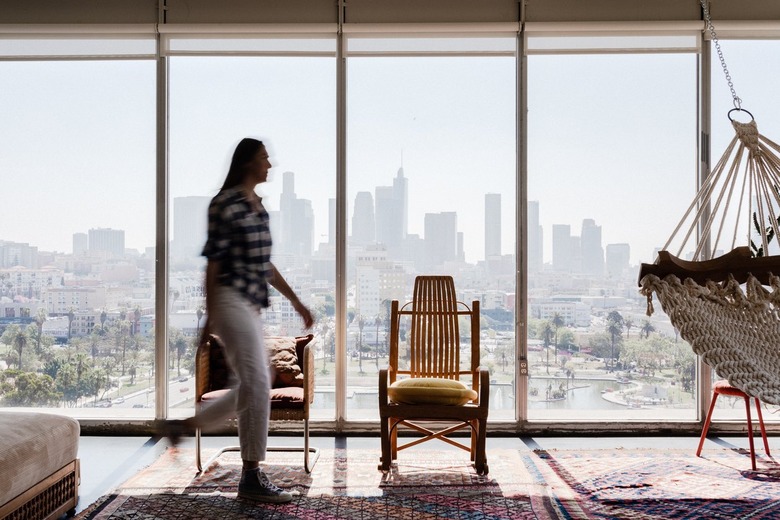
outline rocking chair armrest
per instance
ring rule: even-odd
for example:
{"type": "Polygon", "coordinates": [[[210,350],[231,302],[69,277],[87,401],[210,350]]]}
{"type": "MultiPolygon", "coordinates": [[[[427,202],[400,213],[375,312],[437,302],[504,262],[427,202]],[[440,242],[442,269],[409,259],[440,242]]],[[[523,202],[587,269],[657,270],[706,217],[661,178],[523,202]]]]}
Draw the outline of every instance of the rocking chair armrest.
{"type": "Polygon", "coordinates": [[[379,403],[387,403],[388,401],[387,393],[388,383],[388,375],[390,368],[386,366],[386,367],[379,369],[379,385],[378,389],[379,393],[379,403]]]}
{"type": "Polygon", "coordinates": [[[477,368],[479,376],[479,399],[478,403],[480,407],[488,407],[489,403],[490,387],[490,374],[488,369],[481,366],[477,368]]]}

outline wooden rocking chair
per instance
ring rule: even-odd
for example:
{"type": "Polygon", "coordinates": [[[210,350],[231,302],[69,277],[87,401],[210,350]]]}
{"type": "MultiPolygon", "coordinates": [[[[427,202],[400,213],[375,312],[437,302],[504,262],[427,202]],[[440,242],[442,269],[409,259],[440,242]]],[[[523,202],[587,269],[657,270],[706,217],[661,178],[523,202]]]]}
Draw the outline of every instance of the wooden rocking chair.
{"type": "Polygon", "coordinates": [[[379,371],[379,406],[381,429],[381,459],[380,470],[388,472],[399,451],[433,439],[438,439],[469,452],[478,474],[488,474],[485,446],[489,396],[489,375],[488,370],[479,366],[480,356],[479,302],[475,300],[470,308],[456,299],[453,277],[447,276],[420,276],[415,279],[413,301],[400,307],[397,300],[392,301],[391,312],[389,366],[379,371]],[[470,357],[467,370],[460,367],[459,317],[467,317],[470,325],[470,357]],[[409,362],[405,362],[406,354],[401,355],[399,336],[402,316],[411,323],[407,337],[409,362]],[[398,430],[402,425],[425,435],[402,445],[398,444],[398,430]],[[465,445],[447,436],[463,428],[470,428],[470,445],[465,445]],[[438,428],[437,423],[452,424],[438,432],[419,424],[426,423],[438,428]],[[469,387],[459,382],[462,375],[468,380],[469,387]],[[413,392],[402,395],[401,388],[413,392]]]}

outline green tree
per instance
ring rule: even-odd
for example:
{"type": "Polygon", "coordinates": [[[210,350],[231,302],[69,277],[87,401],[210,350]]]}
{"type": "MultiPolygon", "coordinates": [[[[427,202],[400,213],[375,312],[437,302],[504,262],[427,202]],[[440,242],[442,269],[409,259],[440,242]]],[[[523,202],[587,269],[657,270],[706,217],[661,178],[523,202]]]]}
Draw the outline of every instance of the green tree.
{"type": "Polygon", "coordinates": [[[27,345],[28,341],[28,337],[25,331],[20,328],[16,334],[13,339],[13,346],[17,349],[18,353],[18,368],[21,372],[22,368],[23,350],[27,345]]]}
{"type": "Polygon", "coordinates": [[[611,311],[607,317],[606,332],[610,335],[611,343],[611,353],[609,369],[610,371],[614,371],[615,357],[615,348],[616,344],[622,337],[622,333],[624,326],[624,320],[621,314],[617,311],[611,311]]]}
{"type": "Polygon", "coordinates": [[[655,326],[648,320],[644,320],[642,327],[640,329],[640,338],[643,333],[645,337],[645,338],[649,338],[650,334],[656,330],[655,326]]]}
{"type": "Polygon", "coordinates": [[[188,344],[186,340],[183,336],[180,336],[176,339],[174,347],[176,355],[176,361],[177,375],[180,376],[181,374],[181,359],[187,351],[188,344]]]}
{"type": "Polygon", "coordinates": [[[359,373],[363,374],[362,362],[363,356],[363,330],[365,325],[365,321],[362,315],[358,315],[358,327],[359,329],[358,346],[359,373]]]}
{"type": "Polygon", "coordinates": [[[552,318],[551,323],[554,329],[554,349],[555,359],[557,359],[558,341],[558,334],[559,328],[563,326],[565,322],[563,318],[560,314],[556,312],[552,318]]]}
{"type": "Polygon", "coordinates": [[[545,321],[541,329],[543,344],[546,354],[546,373],[549,374],[549,346],[554,333],[552,325],[550,321],[545,321]]]}
{"type": "Polygon", "coordinates": [[[47,313],[45,308],[39,308],[35,317],[34,322],[37,328],[36,347],[36,353],[40,356],[42,352],[41,348],[41,341],[43,333],[43,325],[47,320],[47,313]]]}
{"type": "Polygon", "coordinates": [[[57,392],[52,378],[48,375],[10,370],[2,372],[2,381],[0,388],[3,394],[2,405],[9,406],[40,407],[57,406],[62,396],[57,392]]]}
{"type": "Polygon", "coordinates": [[[559,346],[568,350],[573,351],[576,347],[576,340],[574,332],[568,328],[564,328],[560,331],[558,340],[559,346]]]}
{"type": "Polygon", "coordinates": [[[630,331],[633,326],[634,326],[634,322],[632,318],[628,317],[627,316],[624,320],[624,327],[626,331],[626,339],[628,339],[630,335],[630,331]]]}
{"type": "Polygon", "coordinates": [[[69,308],[67,313],[68,323],[68,334],[67,336],[69,342],[72,336],[72,324],[74,320],[75,316],[75,312],[73,307],[72,307],[70,308],[69,308]]]}

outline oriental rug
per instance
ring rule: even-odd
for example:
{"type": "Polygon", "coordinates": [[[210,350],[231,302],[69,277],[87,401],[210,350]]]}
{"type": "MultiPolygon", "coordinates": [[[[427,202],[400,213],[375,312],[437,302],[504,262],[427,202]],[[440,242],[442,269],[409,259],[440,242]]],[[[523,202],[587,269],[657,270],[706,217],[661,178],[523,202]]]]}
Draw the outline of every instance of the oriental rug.
{"type": "Polygon", "coordinates": [[[589,519],[632,519],[655,520],[680,519],[712,520],[729,519],[780,519],[780,465],[770,458],[757,458],[757,471],[751,470],[749,452],[738,449],[704,449],[701,458],[695,456],[695,447],[692,442],[691,450],[656,449],[570,450],[537,450],[523,454],[525,463],[539,489],[543,489],[542,508],[535,499],[534,510],[539,513],[543,510],[552,518],[589,519]]]}
{"type": "Polygon", "coordinates": [[[296,494],[292,503],[283,505],[256,504],[235,498],[241,463],[236,453],[225,453],[202,475],[196,475],[191,451],[168,450],[160,459],[76,517],[80,520],[138,519],[149,520],[232,520],[256,518],[281,519],[466,519],[470,520],[527,519],[545,520],[630,519],[655,520],[680,519],[780,519],[780,466],[770,458],[760,457],[758,471],[751,471],[749,455],[743,450],[720,448],[705,450],[699,459],[692,444],[691,450],[664,449],[522,450],[499,449],[488,451],[490,475],[478,476],[462,451],[407,450],[399,455],[399,460],[386,475],[377,470],[378,450],[350,449],[323,450],[311,475],[304,472],[300,453],[270,452],[266,470],[273,481],[296,494]]]}
{"type": "Polygon", "coordinates": [[[489,460],[490,472],[488,476],[478,476],[464,451],[406,450],[386,475],[378,470],[379,450],[343,449],[323,449],[311,474],[306,474],[302,466],[302,453],[269,452],[265,471],[274,483],[294,493],[294,501],[285,505],[262,504],[236,499],[241,463],[238,453],[224,453],[201,475],[196,475],[192,450],[169,449],[153,464],[77,516],[77,520],[107,520],[128,519],[161,520],[316,519],[467,519],[471,520],[536,519],[528,490],[531,480],[518,450],[494,450],[489,460]]]}

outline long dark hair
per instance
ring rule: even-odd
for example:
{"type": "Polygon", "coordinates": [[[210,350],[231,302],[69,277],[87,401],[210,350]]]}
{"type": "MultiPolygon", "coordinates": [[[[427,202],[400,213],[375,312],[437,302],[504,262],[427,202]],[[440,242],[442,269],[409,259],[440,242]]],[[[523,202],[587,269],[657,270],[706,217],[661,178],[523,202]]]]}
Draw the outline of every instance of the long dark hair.
{"type": "Polygon", "coordinates": [[[222,187],[220,191],[238,186],[243,183],[245,175],[245,167],[249,164],[264,145],[262,141],[252,138],[244,138],[238,144],[233,154],[229,169],[222,187]]]}

